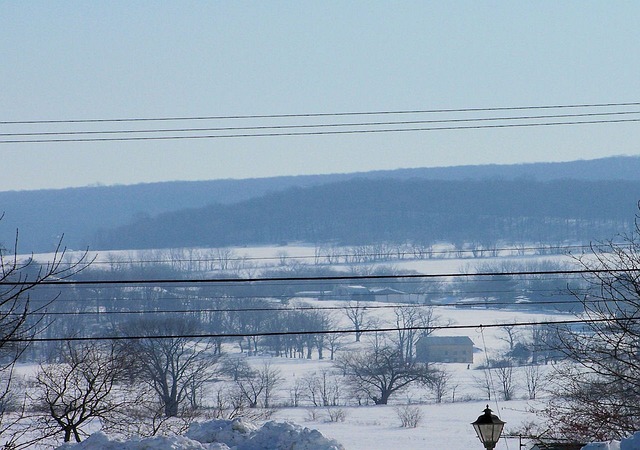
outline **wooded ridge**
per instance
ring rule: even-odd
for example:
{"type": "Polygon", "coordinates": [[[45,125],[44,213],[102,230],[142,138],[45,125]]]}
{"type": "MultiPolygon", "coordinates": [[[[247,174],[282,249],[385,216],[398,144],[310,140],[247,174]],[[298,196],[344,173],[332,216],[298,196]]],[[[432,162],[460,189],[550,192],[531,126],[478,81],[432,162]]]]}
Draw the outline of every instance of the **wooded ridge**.
{"type": "MultiPolygon", "coordinates": [[[[0,242],[7,246],[15,240],[16,229],[20,231],[20,253],[52,251],[62,234],[67,247],[78,249],[115,244],[117,240],[110,231],[120,227],[119,232],[131,231],[125,225],[140,227],[147,221],[153,222],[155,227],[166,227],[153,219],[164,213],[201,208],[214,204],[222,214],[221,205],[239,204],[223,212],[244,210],[247,215],[252,207],[256,213],[275,218],[286,213],[257,207],[242,202],[294,188],[309,188],[356,179],[383,180],[421,180],[462,182],[457,188],[441,183],[432,185],[434,189],[446,189],[438,196],[407,192],[396,206],[381,206],[381,202],[395,198],[393,193],[385,194],[381,185],[377,185],[377,204],[361,198],[362,206],[350,205],[351,212],[339,219],[335,211],[308,218],[314,221],[313,232],[278,233],[269,231],[269,227],[277,227],[278,223],[265,224],[263,231],[244,231],[240,234],[253,242],[305,238],[342,240],[347,238],[345,231],[337,231],[341,227],[359,226],[358,233],[374,225],[366,223],[360,224],[349,219],[350,214],[385,224],[389,230],[366,234],[367,238],[386,239],[408,237],[412,239],[435,239],[438,235],[429,224],[445,218],[427,218],[428,209],[424,209],[416,195],[429,199],[435,212],[439,201],[455,210],[463,204],[468,209],[459,220],[449,217],[457,231],[452,234],[460,235],[467,220],[479,228],[487,218],[471,218],[469,214],[488,214],[499,207],[498,203],[472,202],[447,197],[451,188],[460,195],[471,187],[470,181],[503,180],[517,183],[502,188],[525,192],[530,189],[543,189],[547,195],[550,187],[542,188],[544,182],[565,179],[599,182],[620,182],[619,190],[631,189],[634,194],[632,181],[640,181],[640,157],[620,157],[570,162],[404,169],[344,174],[295,176],[237,180],[181,181],[120,186],[97,186],[52,190],[0,192],[0,213],[5,213],[0,225],[0,242]],[[404,220],[402,214],[414,216],[413,222],[398,224],[384,218],[382,213],[391,215],[397,221],[404,220]],[[358,209],[382,208],[374,218],[358,209]],[[417,201],[416,207],[400,213],[397,207],[417,201]],[[320,224],[331,221],[331,228],[320,224]],[[422,231],[415,231],[420,226],[426,228],[422,231]]],[[[283,228],[291,231],[300,221],[305,221],[304,206],[296,206],[295,194],[289,192],[289,200],[281,200],[282,206],[295,207],[291,216],[292,223],[283,228]]],[[[328,195],[325,202],[332,204],[337,201],[335,190],[356,188],[346,184],[340,187],[299,194],[312,199],[316,196],[328,195]]],[[[218,234],[216,242],[242,242],[245,238],[217,226],[205,232],[218,234]]],[[[636,205],[628,206],[629,198],[615,200],[624,209],[613,214],[631,215],[636,205]]],[[[522,211],[516,200],[510,199],[512,211],[522,211]]],[[[210,240],[192,237],[185,240],[191,242],[202,242],[210,240]]],[[[600,188],[597,184],[587,188],[595,195],[600,188]]],[[[557,213],[565,219],[578,205],[563,213],[557,213]]],[[[610,225],[609,231],[620,231],[619,225],[610,225]]],[[[487,183],[486,194],[495,197],[487,183]]],[[[348,198],[353,194],[346,192],[339,194],[348,198]]],[[[613,205],[602,205],[609,212],[613,205]]],[[[558,233],[554,232],[548,239],[555,239],[558,233]]],[[[233,212],[225,221],[233,221],[233,212]]],[[[263,201],[277,201],[268,196],[263,201]]],[[[174,237],[167,242],[179,242],[174,237]]],[[[134,247],[147,246],[141,242],[134,247]]],[[[598,208],[583,205],[582,208],[598,208]]]]}
{"type": "Polygon", "coordinates": [[[560,180],[545,182],[527,180],[447,181],[423,180],[374,180],[362,178],[307,188],[293,188],[229,205],[220,204],[161,214],[154,218],[142,218],[128,225],[99,233],[91,248],[120,249],[207,246],[214,247],[298,242],[319,243],[333,242],[342,245],[364,244],[378,242],[409,242],[432,243],[442,241],[455,243],[476,241],[489,245],[499,242],[529,242],[560,243],[606,239],[631,228],[640,194],[640,181],[596,181],[560,180]]]}

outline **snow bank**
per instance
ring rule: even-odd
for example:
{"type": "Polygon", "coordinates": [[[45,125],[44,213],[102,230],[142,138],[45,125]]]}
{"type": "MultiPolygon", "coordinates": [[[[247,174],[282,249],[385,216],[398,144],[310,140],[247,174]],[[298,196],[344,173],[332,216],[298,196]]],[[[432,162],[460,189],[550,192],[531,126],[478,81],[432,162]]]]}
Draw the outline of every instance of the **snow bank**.
{"type": "Polygon", "coordinates": [[[214,420],[202,423],[195,423],[191,425],[185,436],[157,437],[124,441],[117,439],[112,439],[100,432],[93,434],[83,442],[76,444],[65,444],[57,450],[87,450],[91,449],[114,450],[258,450],[286,448],[293,450],[344,450],[343,446],[336,441],[325,437],[318,431],[287,422],[280,423],[273,421],[266,423],[261,427],[241,419],[234,420],[214,420]]]}
{"type": "Polygon", "coordinates": [[[632,437],[622,439],[620,443],[620,450],[640,450],[640,432],[636,432],[632,437]]]}
{"type": "Polygon", "coordinates": [[[207,422],[199,423],[197,422],[190,425],[189,430],[185,433],[185,437],[201,443],[223,443],[230,447],[237,447],[247,443],[259,430],[258,426],[242,419],[228,420],[220,419],[216,419],[207,422]]]}
{"type": "Polygon", "coordinates": [[[640,450],[640,431],[628,438],[623,438],[620,442],[614,441],[607,443],[591,443],[581,449],[584,450],[640,450]]]}
{"type": "Polygon", "coordinates": [[[325,437],[318,431],[314,430],[291,423],[270,421],[259,428],[241,419],[231,420],[214,420],[207,422],[193,424],[184,436],[202,443],[209,443],[222,442],[238,450],[256,450],[285,448],[299,450],[344,450],[343,446],[336,441],[325,437]]]}
{"type": "Polygon", "coordinates": [[[142,439],[133,439],[125,442],[125,441],[110,438],[100,431],[93,434],[81,443],[73,444],[65,444],[59,447],[58,450],[88,450],[92,449],[109,450],[165,450],[169,449],[176,450],[229,450],[229,446],[222,444],[217,446],[205,445],[201,443],[181,436],[163,437],[157,437],[142,439]]]}
{"type": "Polygon", "coordinates": [[[582,450],[620,450],[620,443],[616,441],[611,441],[613,442],[601,442],[591,443],[582,448],[582,450]]]}

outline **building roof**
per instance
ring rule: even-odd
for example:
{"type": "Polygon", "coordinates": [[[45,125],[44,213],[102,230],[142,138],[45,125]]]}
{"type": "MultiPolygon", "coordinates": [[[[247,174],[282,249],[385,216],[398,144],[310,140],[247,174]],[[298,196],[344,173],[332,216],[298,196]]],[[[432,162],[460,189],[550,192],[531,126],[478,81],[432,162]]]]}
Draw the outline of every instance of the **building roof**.
{"type": "Polygon", "coordinates": [[[550,442],[546,443],[537,443],[530,449],[535,450],[579,450],[587,444],[579,443],[571,443],[565,442],[561,443],[557,442],[550,442]]]}
{"type": "Polygon", "coordinates": [[[373,294],[380,295],[385,295],[402,294],[402,295],[406,294],[405,292],[398,290],[386,287],[384,288],[371,288],[370,290],[373,294]]]}
{"type": "Polygon", "coordinates": [[[365,293],[369,293],[369,289],[367,287],[359,285],[350,285],[341,287],[343,289],[350,292],[357,293],[363,292],[365,293]]]}

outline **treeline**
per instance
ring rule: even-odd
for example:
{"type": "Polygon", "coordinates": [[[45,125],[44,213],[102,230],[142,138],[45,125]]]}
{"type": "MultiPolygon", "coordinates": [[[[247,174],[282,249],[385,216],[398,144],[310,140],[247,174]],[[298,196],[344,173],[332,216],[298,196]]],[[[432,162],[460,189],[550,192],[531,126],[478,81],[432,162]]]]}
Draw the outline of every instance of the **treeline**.
{"type": "Polygon", "coordinates": [[[586,242],[612,236],[631,229],[637,202],[640,197],[640,181],[594,181],[560,180],[545,182],[529,180],[445,181],[423,180],[382,180],[358,179],[308,188],[295,188],[230,205],[216,205],[179,211],[141,219],[127,225],[97,234],[92,249],[130,249],[204,246],[217,247],[259,244],[280,244],[299,241],[314,243],[331,242],[346,246],[379,242],[415,242],[425,244],[443,241],[453,243],[479,242],[491,245],[497,242],[517,243],[528,242],[562,243],[567,242],[586,242]]]}

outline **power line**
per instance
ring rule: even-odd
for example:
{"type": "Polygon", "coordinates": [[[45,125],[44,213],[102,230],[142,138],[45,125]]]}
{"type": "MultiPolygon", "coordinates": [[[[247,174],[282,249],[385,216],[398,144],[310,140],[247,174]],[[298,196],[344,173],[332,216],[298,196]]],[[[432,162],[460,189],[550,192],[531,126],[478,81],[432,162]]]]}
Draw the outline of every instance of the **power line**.
{"type": "Polygon", "coordinates": [[[146,117],[119,118],[75,119],[0,121],[0,125],[41,124],[102,123],[165,121],[225,120],[230,119],[262,119],[285,118],[326,117],[353,116],[384,115],[419,114],[446,113],[483,112],[527,110],[586,108],[623,107],[640,106],[640,102],[623,102],[615,103],[605,103],[550,105],[533,105],[510,107],[501,107],[442,109],[391,110],[368,111],[352,112],[312,113],[284,114],[231,115],[192,116],[146,117]]]}
{"type": "Polygon", "coordinates": [[[442,325],[403,327],[369,328],[356,330],[352,329],[302,331],[285,331],[238,333],[202,333],[167,335],[138,335],[124,336],[120,335],[84,337],[73,336],[65,337],[54,337],[10,338],[3,340],[7,342],[50,342],[73,341],[103,341],[107,340],[178,339],[205,339],[261,337],[300,335],[316,335],[368,333],[380,333],[404,331],[428,331],[469,329],[496,328],[507,326],[511,327],[534,326],[554,326],[580,324],[599,323],[625,321],[638,321],[640,317],[635,317],[595,319],[575,319],[521,322],[489,324],[455,325],[442,325]]]}
{"type": "MultiPolygon", "coordinates": [[[[30,312],[29,315],[54,316],[91,316],[114,315],[143,315],[166,314],[236,313],[253,312],[289,312],[312,311],[342,311],[350,308],[348,304],[344,306],[315,306],[275,307],[231,308],[200,309],[146,310],[107,310],[59,311],[52,311],[30,312]]],[[[407,304],[379,305],[359,305],[358,308],[364,310],[383,310],[401,308],[417,309],[430,307],[468,309],[491,306],[492,308],[501,307],[512,309],[527,308],[534,306],[570,305],[599,304],[615,303],[615,299],[583,300],[570,299],[566,300],[530,301],[521,303],[511,302],[494,302],[478,301],[448,304],[407,304]]],[[[10,316],[19,316],[21,313],[9,313],[10,316]]]]}
{"type": "Polygon", "coordinates": [[[484,272],[470,273],[409,274],[379,275],[340,275],[330,276],[270,277],[228,278],[152,279],[135,279],[125,280],[121,279],[107,280],[73,280],[69,279],[61,280],[25,281],[18,281],[5,280],[0,282],[0,286],[17,286],[37,284],[42,285],[65,285],[69,286],[94,285],[118,285],[199,284],[237,284],[275,282],[295,282],[306,281],[310,282],[323,281],[388,280],[407,279],[457,278],[490,277],[557,275],[592,274],[627,272],[639,272],[640,268],[629,268],[627,269],[574,269],[527,271],[484,272]]]}
{"type": "MultiPolygon", "coordinates": [[[[227,301],[260,300],[275,300],[279,301],[297,298],[314,298],[324,301],[341,300],[340,295],[330,291],[311,291],[307,293],[303,291],[290,294],[266,295],[237,295],[225,294],[215,295],[181,296],[177,295],[167,296],[156,296],[146,299],[141,299],[130,297],[115,298],[82,296],[81,299],[56,297],[56,303],[64,302],[93,301],[107,302],[130,301],[135,300],[159,302],[169,301],[192,302],[227,301]],[[308,295],[313,293],[317,295],[308,295]]],[[[525,287],[517,290],[492,289],[488,287],[484,290],[476,289],[464,289],[464,294],[468,296],[482,296],[488,294],[507,294],[511,293],[524,294],[558,294],[559,288],[549,288],[545,289],[525,287]]],[[[443,296],[459,294],[460,289],[455,289],[403,291],[403,294],[424,296],[437,295],[443,296]]],[[[480,282],[503,283],[503,280],[489,279],[476,280],[480,282]]],[[[563,278],[544,278],[535,280],[550,281],[567,281],[563,278]]]]}
{"type": "Polygon", "coordinates": [[[393,128],[362,130],[313,131],[303,132],[246,133],[192,135],[186,136],[182,135],[162,136],[130,137],[79,138],[55,139],[0,140],[0,144],[48,143],[95,142],[153,141],[207,139],[221,139],[230,138],[304,136],[339,135],[347,135],[381,133],[439,131],[493,129],[552,126],[595,124],[604,124],[640,122],[640,118],[635,119],[623,119],[553,122],[513,124],[480,125],[433,127],[393,128]]]}
{"type": "MultiPolygon", "coordinates": [[[[153,295],[153,301],[173,300],[178,301],[207,300],[237,300],[272,299],[281,300],[296,297],[304,298],[306,293],[317,293],[316,297],[331,300],[331,296],[340,295],[328,290],[312,289],[307,292],[306,290],[272,294],[231,294],[226,291],[212,295],[211,293],[188,295],[190,294],[179,294],[174,291],[168,291],[166,295],[153,295]]],[[[578,281],[582,280],[581,274],[574,274],[571,279],[566,276],[544,275],[537,275],[533,278],[524,277],[519,280],[525,284],[519,288],[518,293],[534,293],[557,292],[556,288],[552,287],[544,289],[529,286],[529,283],[563,282],[573,280],[578,281]]],[[[464,278],[463,283],[470,282],[477,286],[472,289],[465,288],[463,293],[478,295],[490,293],[512,293],[514,290],[495,289],[490,287],[480,288],[480,284],[505,282],[504,278],[485,277],[477,279],[464,278]]],[[[416,295],[452,295],[460,291],[466,285],[456,285],[451,288],[430,290],[421,288],[425,286],[419,278],[400,282],[402,286],[419,284],[420,290],[403,290],[403,294],[416,295]]],[[[308,287],[309,283],[299,281],[293,282],[281,282],[270,283],[268,287],[295,286],[308,287]]],[[[383,285],[398,284],[393,278],[389,280],[379,280],[376,285],[383,285]]],[[[97,296],[89,297],[83,296],[83,300],[115,300],[97,296]]],[[[91,284],[82,284],[76,288],[95,290],[91,284]]],[[[141,286],[125,286],[124,289],[146,289],[141,286]]],[[[60,299],[56,301],[77,301],[74,299],[60,299]]],[[[242,287],[244,284],[238,284],[232,287],[242,287]]],[[[155,283],[155,280],[148,280],[149,283],[155,283]]],[[[130,282],[126,280],[121,281],[125,284],[130,282]]],[[[176,280],[176,282],[183,282],[183,280],[176,280]]]]}
{"type": "Polygon", "coordinates": [[[364,127],[398,125],[434,124],[497,121],[532,120],[556,118],[568,118],[602,116],[637,115],[640,111],[618,111],[616,112],[587,113],[526,116],[513,116],[493,117],[419,120],[401,121],[358,122],[344,123],[307,124],[285,125],[264,125],[237,127],[176,128],[154,129],[97,130],[81,131],[83,130],[69,131],[25,132],[19,133],[0,133],[1,137],[36,136],[55,136],[129,134],[138,134],[182,132],[242,131],[265,130],[292,129],[326,128],[347,127],[364,127]]]}

